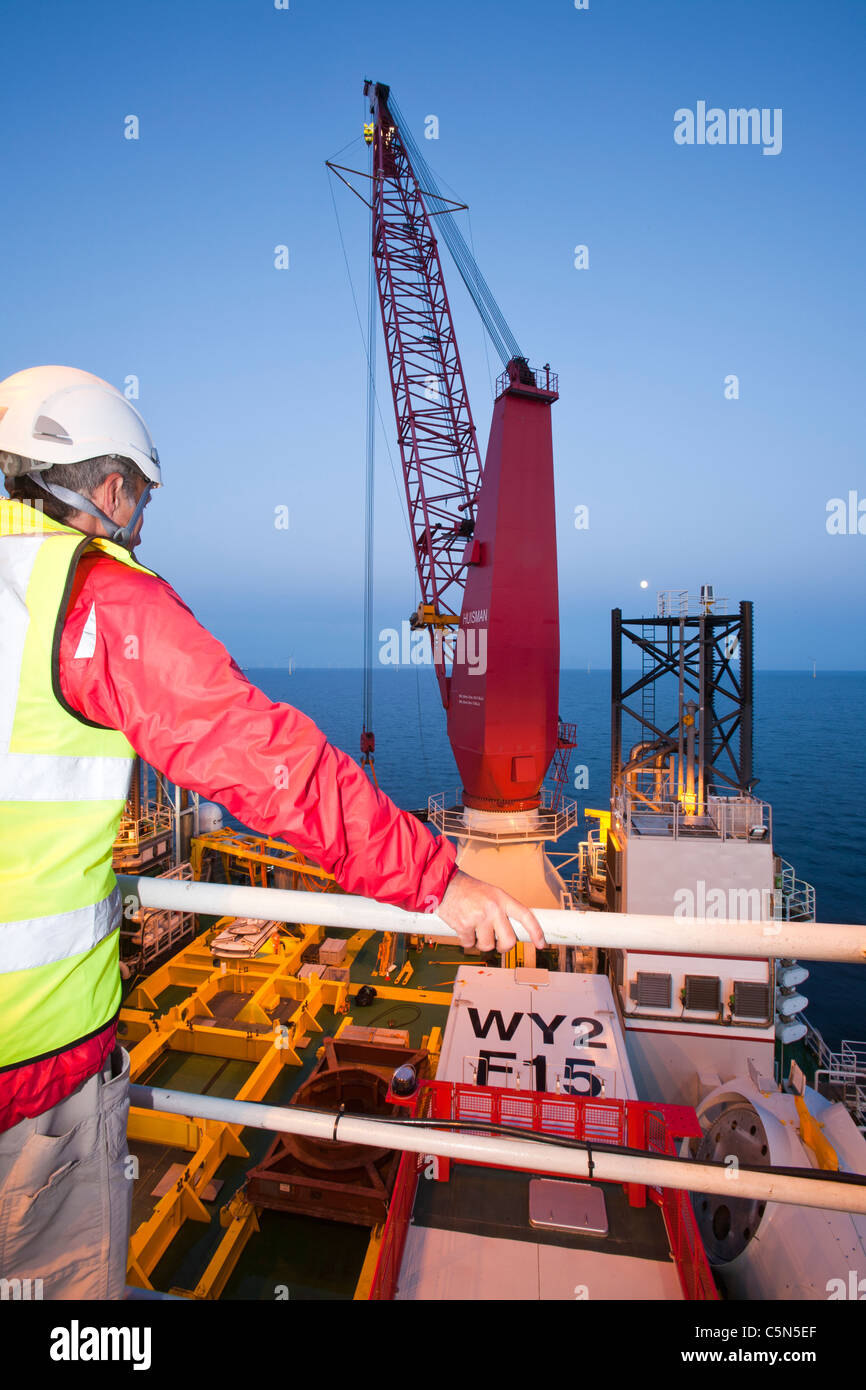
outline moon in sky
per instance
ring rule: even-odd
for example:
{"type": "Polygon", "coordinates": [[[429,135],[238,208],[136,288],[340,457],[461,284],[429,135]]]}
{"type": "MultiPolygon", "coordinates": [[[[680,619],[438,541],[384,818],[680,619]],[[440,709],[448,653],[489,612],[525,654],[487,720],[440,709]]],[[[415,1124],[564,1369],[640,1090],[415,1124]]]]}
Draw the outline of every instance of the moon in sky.
{"type": "Polygon", "coordinates": [[[644,580],[640,580],[640,587],[645,590],[648,586],[648,581],[644,580]]]}

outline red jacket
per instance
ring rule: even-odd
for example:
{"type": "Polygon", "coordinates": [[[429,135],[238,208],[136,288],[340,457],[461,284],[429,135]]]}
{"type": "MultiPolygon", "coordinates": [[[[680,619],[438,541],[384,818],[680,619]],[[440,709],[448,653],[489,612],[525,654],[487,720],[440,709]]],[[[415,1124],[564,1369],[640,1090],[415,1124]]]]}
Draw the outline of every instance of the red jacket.
{"type": "MultiPolygon", "coordinates": [[[[178,785],[216,801],[256,831],[286,840],[331,872],[344,890],[417,911],[437,906],[454,871],[455,849],[449,841],[433,836],[415,817],[403,812],[373,786],[356,761],[330,744],[309,717],[289,705],[275,703],[247,681],[222,644],[205,630],[164,580],[139,573],[94,552],[83,557],[74,580],[60,644],[60,687],[67,705],[90,721],[122,731],[140,756],[178,785]],[[95,621],[95,642],[81,638],[92,609],[95,621]]],[[[115,1044],[116,1020],[93,1039],[38,1061],[0,1071],[0,1131],[54,1106],[99,1068],[115,1044]]]]}

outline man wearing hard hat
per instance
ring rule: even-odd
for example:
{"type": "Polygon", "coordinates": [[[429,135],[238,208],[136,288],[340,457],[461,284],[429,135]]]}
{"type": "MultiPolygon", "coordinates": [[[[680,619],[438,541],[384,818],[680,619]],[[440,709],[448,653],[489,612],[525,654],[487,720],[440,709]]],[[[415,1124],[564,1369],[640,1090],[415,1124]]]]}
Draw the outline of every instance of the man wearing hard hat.
{"type": "Polygon", "coordinates": [[[415,910],[434,910],[458,932],[463,947],[509,950],[515,943],[508,916],[523,923],[538,947],[545,943],[534,915],[504,892],[455,870],[455,849],[375,789],[354,760],[330,745],[312,721],[291,706],[274,703],[246,680],[223,646],[201,626],[167,583],[133,558],[151,491],[163,485],[159,457],[143,420],[123,394],[97,376],[72,368],[48,366],[21,371],[0,383],[0,465],[10,500],[0,499],[0,1279],[38,1279],[45,1298],[119,1298],[124,1290],[132,1186],[127,1167],[128,1056],[115,1042],[121,991],[118,956],[120,899],[110,862],[136,752],[176,784],[218,801],[247,826],[284,839],[331,871],[344,890],[415,910]]]}

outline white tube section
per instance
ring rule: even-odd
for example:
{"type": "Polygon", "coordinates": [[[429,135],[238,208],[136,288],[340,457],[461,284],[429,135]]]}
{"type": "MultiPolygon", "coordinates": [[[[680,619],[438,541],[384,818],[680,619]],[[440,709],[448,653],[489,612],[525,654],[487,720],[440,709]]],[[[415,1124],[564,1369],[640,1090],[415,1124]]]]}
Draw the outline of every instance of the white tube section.
{"type": "MultiPolygon", "coordinates": [[[[792,958],[866,964],[866,926],[775,921],[747,921],[686,918],[659,915],[583,912],[539,908],[533,909],[549,945],[605,947],[764,959],[792,958]]],[[[137,880],[139,899],[143,907],[312,924],[330,927],[415,934],[455,939],[457,933],[434,914],[410,912],[361,897],[142,877],[137,880]]],[[[519,923],[511,921],[518,940],[529,941],[528,934],[519,923]]]]}
{"type": "MultiPolygon", "coordinates": [[[[584,1179],[590,1175],[587,1150],[520,1139],[448,1131],[426,1126],[407,1126],[392,1122],[291,1107],[287,1108],[132,1084],[130,1088],[130,1105],[157,1111],[330,1140],[336,1137],[339,1141],[561,1174],[584,1179]]],[[[735,1178],[716,1166],[651,1155],[620,1154],[592,1145],[592,1178],[792,1204],[802,1206],[866,1214],[866,1180],[857,1185],[778,1173],[737,1171],[735,1178]]]]}

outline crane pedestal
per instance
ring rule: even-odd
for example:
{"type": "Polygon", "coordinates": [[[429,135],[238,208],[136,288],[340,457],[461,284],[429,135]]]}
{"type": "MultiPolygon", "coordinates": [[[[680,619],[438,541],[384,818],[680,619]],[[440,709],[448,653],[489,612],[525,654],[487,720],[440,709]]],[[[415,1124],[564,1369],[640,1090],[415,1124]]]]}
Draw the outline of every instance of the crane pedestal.
{"type": "MultiPolygon", "coordinates": [[[[458,797],[454,805],[446,807],[444,793],[430,798],[428,810],[429,821],[442,833],[458,841],[457,863],[464,872],[501,888],[529,907],[560,909],[568,903],[568,889],[546,853],[545,843],[557,840],[577,824],[577,803],[565,800],[554,810],[552,796],[545,790],[542,794],[542,804],[538,809],[514,812],[481,810],[464,806],[458,797]]],[[[528,944],[521,944],[522,964],[531,968],[535,963],[535,948],[528,944]]],[[[580,961],[578,968],[594,969],[595,960],[580,961]]],[[[565,967],[564,948],[560,968],[565,967]]]]}

